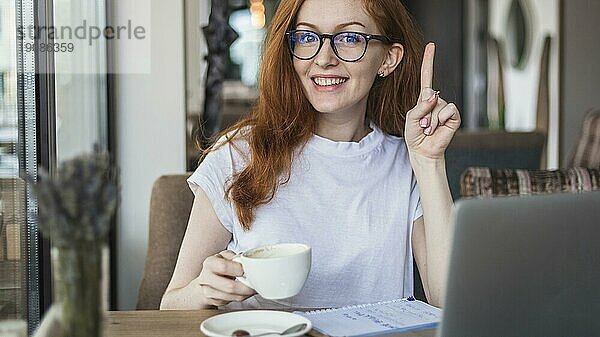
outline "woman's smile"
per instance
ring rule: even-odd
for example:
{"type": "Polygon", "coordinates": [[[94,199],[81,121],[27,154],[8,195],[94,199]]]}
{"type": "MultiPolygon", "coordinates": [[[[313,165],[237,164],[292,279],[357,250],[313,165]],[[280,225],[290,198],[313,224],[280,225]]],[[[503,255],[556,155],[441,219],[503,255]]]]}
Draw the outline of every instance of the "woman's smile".
{"type": "Polygon", "coordinates": [[[344,85],[349,79],[348,77],[344,77],[335,75],[318,74],[311,77],[313,84],[313,89],[318,92],[335,92],[342,89],[344,85]]]}

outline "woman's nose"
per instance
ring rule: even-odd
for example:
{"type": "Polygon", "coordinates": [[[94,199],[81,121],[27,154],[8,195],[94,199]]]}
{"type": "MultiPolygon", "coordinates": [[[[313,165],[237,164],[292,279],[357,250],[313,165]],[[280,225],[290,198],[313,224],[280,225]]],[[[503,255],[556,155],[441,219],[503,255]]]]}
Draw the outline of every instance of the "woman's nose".
{"type": "Polygon", "coordinates": [[[324,42],[322,47],[314,58],[314,62],[319,66],[325,68],[331,66],[338,65],[339,61],[332,47],[329,39],[326,39],[324,42]]]}

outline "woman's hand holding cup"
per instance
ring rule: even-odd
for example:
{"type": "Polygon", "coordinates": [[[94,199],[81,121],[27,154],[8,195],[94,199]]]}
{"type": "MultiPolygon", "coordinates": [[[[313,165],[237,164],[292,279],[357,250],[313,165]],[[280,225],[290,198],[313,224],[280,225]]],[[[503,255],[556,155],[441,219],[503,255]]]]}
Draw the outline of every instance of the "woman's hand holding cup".
{"type": "Polygon", "coordinates": [[[312,252],[311,247],[305,244],[297,243],[282,243],[255,248],[233,257],[233,261],[241,262],[244,270],[244,275],[237,278],[239,281],[256,290],[263,299],[275,300],[287,298],[297,295],[303,287],[310,271],[312,258],[312,252]]]}
{"type": "Polygon", "coordinates": [[[248,287],[234,278],[244,275],[243,266],[239,263],[231,260],[237,255],[233,251],[226,250],[205,259],[201,272],[197,279],[201,289],[201,293],[204,298],[204,304],[208,305],[219,306],[225,305],[231,302],[240,302],[256,294],[254,289],[248,287]]]}
{"type": "Polygon", "coordinates": [[[240,302],[258,293],[265,299],[280,299],[292,297],[300,292],[308,276],[311,267],[312,251],[310,246],[298,243],[282,243],[256,248],[237,255],[233,252],[228,250],[209,257],[204,261],[202,270],[197,279],[200,286],[204,305],[221,306],[233,302],[240,302]]]}

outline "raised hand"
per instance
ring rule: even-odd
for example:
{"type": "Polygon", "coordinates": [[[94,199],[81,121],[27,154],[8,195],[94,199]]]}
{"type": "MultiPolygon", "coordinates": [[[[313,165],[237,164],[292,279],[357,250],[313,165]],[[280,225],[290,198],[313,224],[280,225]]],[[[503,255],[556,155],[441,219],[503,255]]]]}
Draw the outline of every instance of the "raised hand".
{"type": "Polygon", "coordinates": [[[447,102],[439,97],[439,92],[432,89],[435,48],[434,43],[429,43],[425,49],[421,72],[421,90],[419,98],[414,108],[407,112],[404,135],[409,151],[411,155],[419,155],[426,158],[437,159],[443,158],[445,151],[461,123],[460,113],[455,104],[447,102]]]}

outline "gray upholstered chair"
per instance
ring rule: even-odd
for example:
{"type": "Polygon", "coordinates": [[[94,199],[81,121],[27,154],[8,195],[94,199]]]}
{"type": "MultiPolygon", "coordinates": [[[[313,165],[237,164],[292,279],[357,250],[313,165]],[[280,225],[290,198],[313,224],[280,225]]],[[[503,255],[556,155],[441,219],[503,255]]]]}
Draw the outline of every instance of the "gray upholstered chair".
{"type": "Polygon", "coordinates": [[[148,249],[143,275],[138,294],[137,310],[155,310],[159,309],[161,299],[173,273],[181,243],[186,230],[194,196],[187,184],[186,179],[190,176],[190,172],[185,174],[160,176],[155,182],[153,186],[150,203],[148,249]]]}

